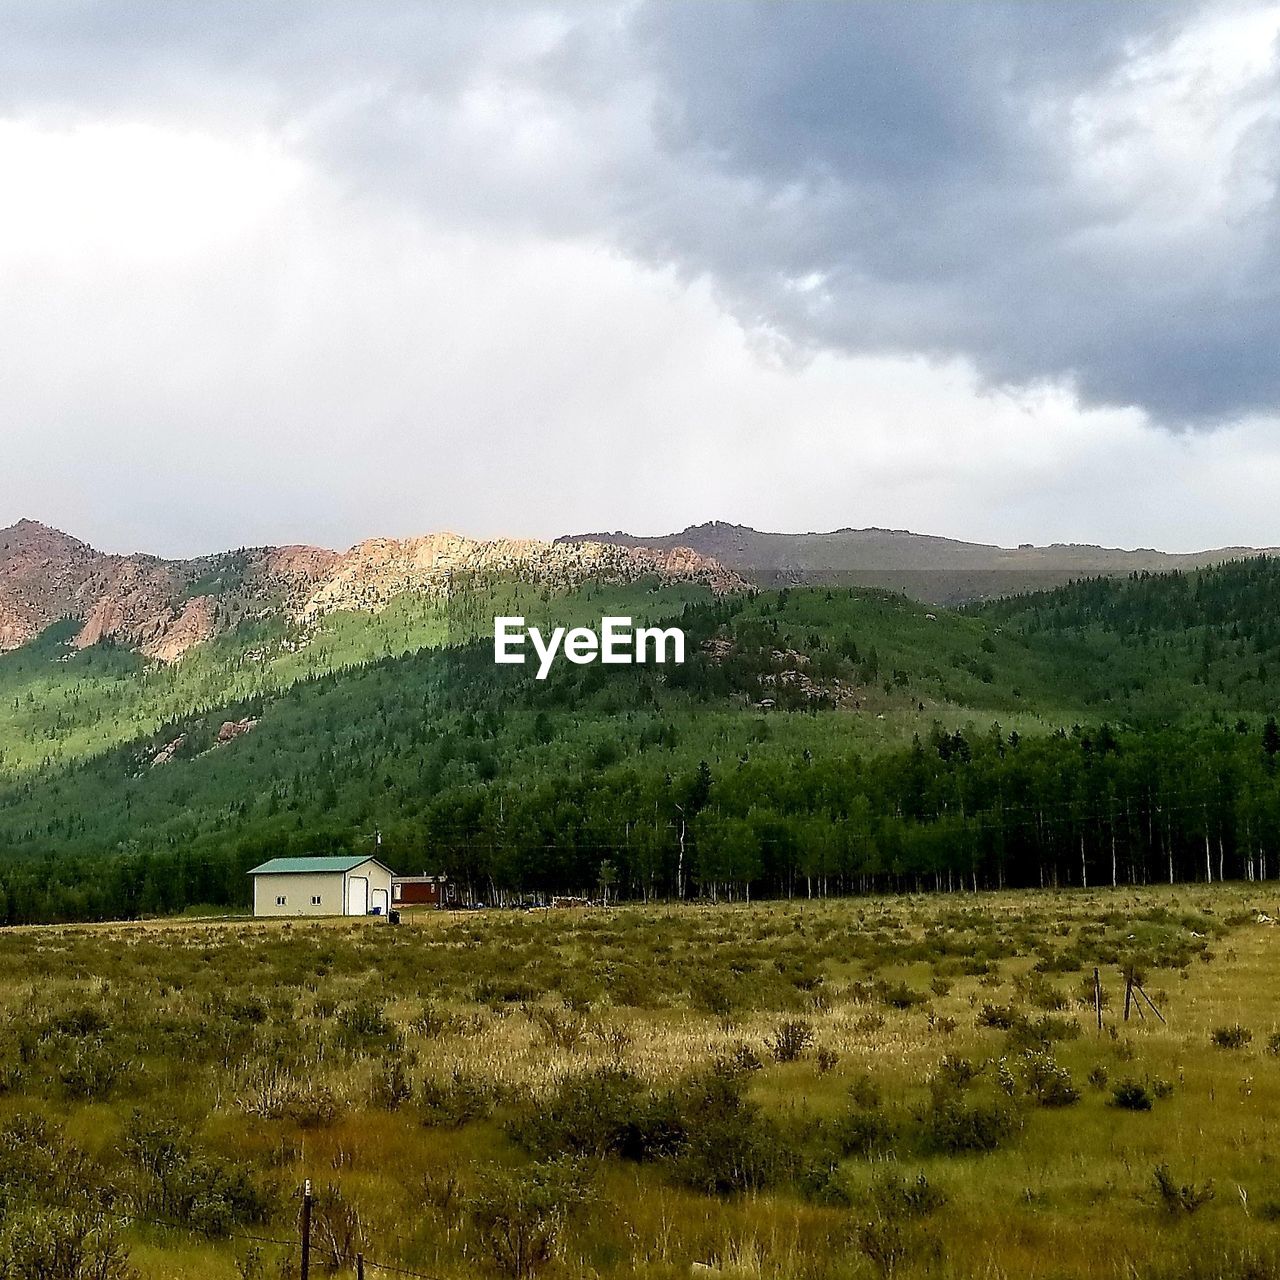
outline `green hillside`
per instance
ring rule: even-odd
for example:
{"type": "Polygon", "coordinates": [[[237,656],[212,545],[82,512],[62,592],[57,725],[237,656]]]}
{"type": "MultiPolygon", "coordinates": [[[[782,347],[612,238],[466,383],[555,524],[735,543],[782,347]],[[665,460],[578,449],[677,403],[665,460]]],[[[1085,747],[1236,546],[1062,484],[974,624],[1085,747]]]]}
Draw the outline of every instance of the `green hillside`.
{"type": "Polygon", "coordinates": [[[0,912],[7,920],[121,914],[245,900],[244,868],[269,853],[366,848],[376,827],[397,870],[446,869],[481,892],[547,890],[649,894],[822,892],[879,885],[1028,884],[1274,873],[1277,802],[1270,674],[1280,674],[1279,567],[1259,559],[1196,573],[1086,582],[957,614],[874,591],[809,588],[715,600],[697,588],[593,587],[557,597],[514,583],[490,583],[446,604],[406,595],[381,615],[337,615],[309,633],[275,622],[253,622],[165,668],[106,647],[71,653],[59,628],[0,661],[0,912]],[[493,613],[522,613],[537,624],[593,621],[612,613],[678,621],[689,633],[689,661],[682,667],[558,666],[544,683],[527,667],[494,667],[488,635],[493,613]],[[220,727],[250,717],[252,731],[218,745],[220,727]]]}

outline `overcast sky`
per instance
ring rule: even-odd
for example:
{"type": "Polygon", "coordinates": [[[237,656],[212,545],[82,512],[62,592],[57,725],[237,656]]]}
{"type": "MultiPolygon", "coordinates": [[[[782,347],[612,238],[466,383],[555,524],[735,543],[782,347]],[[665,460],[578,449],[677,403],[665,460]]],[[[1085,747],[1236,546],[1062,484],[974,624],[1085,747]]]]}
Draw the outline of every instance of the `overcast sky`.
{"type": "Polygon", "coordinates": [[[542,536],[604,528],[656,534],[712,518],[789,531],[875,524],[1005,543],[1064,540],[1173,548],[1280,543],[1280,5],[1053,0],[1032,4],[582,3],[212,0],[0,0],[0,525],[29,514],[108,548],[183,554],[245,544],[309,540],[342,547],[363,536],[431,531],[542,536]]]}

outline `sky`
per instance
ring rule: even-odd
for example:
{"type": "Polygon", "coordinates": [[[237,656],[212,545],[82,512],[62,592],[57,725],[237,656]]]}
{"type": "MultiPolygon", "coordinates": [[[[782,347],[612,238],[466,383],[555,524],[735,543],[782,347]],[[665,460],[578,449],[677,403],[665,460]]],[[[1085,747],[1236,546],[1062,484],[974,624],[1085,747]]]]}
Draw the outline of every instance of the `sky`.
{"type": "Polygon", "coordinates": [[[92,0],[0,0],[0,526],[29,515],[111,550],[186,555],[244,545],[309,541],[342,548],[363,537],[450,529],[482,538],[612,530],[662,534],[712,518],[789,531],[881,526],[1001,543],[1071,541],[1175,550],[1280,541],[1280,4],[1049,0],[1038,3],[520,3],[515,0],[171,0],[163,5],[92,0]]]}

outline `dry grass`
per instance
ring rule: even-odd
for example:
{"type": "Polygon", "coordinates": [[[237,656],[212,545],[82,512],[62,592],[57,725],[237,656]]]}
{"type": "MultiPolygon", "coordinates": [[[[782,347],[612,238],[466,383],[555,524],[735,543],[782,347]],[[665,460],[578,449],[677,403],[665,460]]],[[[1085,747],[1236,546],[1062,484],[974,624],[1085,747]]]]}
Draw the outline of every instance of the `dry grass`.
{"type": "MultiPolygon", "coordinates": [[[[1280,1025],[1276,927],[1256,919],[1280,916],[1280,890],[1263,885],[891,899],[528,914],[414,914],[398,929],[357,922],[175,922],[15,930],[0,935],[0,1005],[5,1027],[0,1123],[34,1108],[62,1124],[66,1142],[89,1152],[111,1185],[132,1186],[120,1149],[129,1114],[176,1115],[214,1158],[247,1164],[276,1196],[262,1234],[290,1236],[301,1178],[338,1188],[362,1220],[369,1253],[443,1277],[472,1275],[487,1263],[465,1207],[483,1169],[526,1162],[503,1122],[591,1069],[619,1067],[662,1090],[749,1045],[765,1063],[749,1077],[749,1095],[787,1132],[845,1113],[855,1081],[872,1078],[885,1113],[907,1118],[929,1098],[927,1080],[945,1054],[968,1056],[994,1081],[997,1060],[1019,1061],[1004,1032],[976,1025],[983,1004],[1007,1005],[1035,1019],[1053,991],[1071,1000],[1058,1014],[1082,1032],[1051,1047],[1084,1096],[1061,1110],[1024,1105],[1018,1138],[987,1154],[931,1154],[904,1140],[887,1156],[842,1161],[846,1202],[833,1203],[790,1183],[733,1197],[691,1191],[661,1165],[606,1159],[596,1170],[589,1210],[562,1240],[557,1268],[575,1275],[687,1276],[695,1262],[727,1275],[805,1277],[887,1274],[858,1232],[876,1213],[871,1187],[887,1166],[925,1176],[948,1197],[941,1209],[901,1227],[902,1253],[890,1259],[894,1276],[1094,1276],[1226,1274],[1231,1246],[1268,1247],[1279,1208],[1280,1060],[1266,1049],[1280,1025]],[[127,1061],[115,1083],[77,1095],[60,1076],[60,1064],[79,1044],[50,1021],[84,1007],[101,1012],[99,1040],[127,1061]],[[1217,1193],[1189,1222],[1156,1208],[1151,1177],[1157,1163],[1217,1193]],[[1122,965],[1136,963],[1166,1017],[1120,1020],[1122,965]],[[783,1018],[805,1019],[814,1043],[796,1063],[773,1063],[767,1045],[783,1018]],[[1110,1085],[1125,1077],[1173,1086],[1147,1113],[1112,1107],[1110,1085]],[[1111,1001],[1101,1036],[1077,991],[1098,963],[1111,1001]],[[378,1082],[399,1059],[413,1093],[392,1111],[376,1103],[378,1082]],[[451,1123],[459,1079],[489,1090],[466,1123],[451,1123]],[[1242,1050],[1215,1048],[1212,1030],[1239,1023],[1254,1035],[1242,1050]],[[352,1009],[381,1008],[388,1032],[364,1034],[352,1009]],[[263,1103],[262,1071],[270,1069],[272,1090],[303,1097],[277,1109],[263,1103]],[[902,984],[920,1000],[902,1009],[894,991],[902,984]],[[423,1103],[433,1083],[446,1114],[423,1103]],[[307,1112],[323,1090],[332,1111],[307,1112]],[[1102,1068],[1107,1088],[1085,1083],[1102,1068]]],[[[235,1277],[246,1245],[155,1228],[130,1228],[132,1263],[143,1276],[235,1277]]],[[[284,1250],[263,1246],[267,1276],[284,1250]]]]}

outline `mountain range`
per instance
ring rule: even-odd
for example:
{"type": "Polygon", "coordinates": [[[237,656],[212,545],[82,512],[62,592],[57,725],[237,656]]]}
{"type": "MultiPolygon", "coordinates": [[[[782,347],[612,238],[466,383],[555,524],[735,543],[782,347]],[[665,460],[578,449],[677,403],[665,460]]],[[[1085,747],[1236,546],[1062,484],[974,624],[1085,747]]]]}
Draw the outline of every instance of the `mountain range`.
{"type": "MultiPolygon", "coordinates": [[[[475,541],[450,534],[365,541],[343,553],[314,547],[250,548],[189,560],[102,553],[67,535],[27,520],[0,533],[0,923],[244,905],[245,870],[270,856],[365,849],[378,831],[393,866],[436,869],[489,892],[589,890],[606,859],[622,893],[655,895],[719,882],[790,894],[802,874],[880,885],[905,872],[1020,884],[1204,874],[1206,839],[1238,875],[1259,855],[1280,866],[1280,683],[1280,559],[1250,550],[1183,556],[1086,548],[994,548],[877,530],[776,536],[719,524],[656,540],[475,541]],[[492,661],[491,618],[518,614],[539,626],[588,624],[615,613],[683,628],[686,663],[619,667],[561,664],[545,679],[492,661]],[[920,585],[991,582],[1007,561],[1077,578],[1071,585],[951,609],[910,599],[920,585]],[[884,573],[892,592],[832,581],[856,573],[884,573]]],[[[1036,573],[1015,567],[1007,580],[1025,588],[1036,573]]]]}
{"type": "Polygon", "coordinates": [[[249,619],[277,613],[300,623],[340,611],[378,612],[404,592],[447,596],[458,577],[511,575],[551,589],[569,589],[588,581],[630,582],[651,576],[664,583],[691,582],[724,592],[745,586],[741,578],[700,554],[681,547],[654,549],[582,540],[571,545],[512,539],[478,541],[444,531],[410,539],[371,538],[342,553],[313,546],[257,547],[177,561],[146,554],[108,555],[71,536],[28,518],[0,531],[0,650],[12,650],[29,642],[54,623],[70,618],[80,624],[71,641],[82,649],[107,640],[165,662],[249,619]]]}
{"type": "Polygon", "coordinates": [[[613,532],[566,535],[550,542],[527,539],[476,540],[445,531],[407,539],[369,538],[343,552],[307,545],[242,548],[191,559],[168,559],[148,554],[108,554],[36,520],[24,519],[0,531],[0,651],[21,648],[57,621],[78,623],[70,642],[77,649],[108,641],[166,662],[248,620],[276,615],[302,624],[339,611],[377,613],[405,592],[446,598],[461,578],[509,576],[546,589],[571,590],[590,581],[629,583],[652,577],[660,584],[688,583],[710,587],[715,593],[794,584],[886,587],[926,603],[952,605],[1049,588],[1084,577],[1187,569],[1274,552],[1274,548],[1231,547],[1187,553],[1065,544],[1008,548],[898,530],[845,528],[824,533],[772,533],[717,520],[656,537],[613,532]]]}
{"type": "Polygon", "coordinates": [[[619,531],[566,535],[558,542],[581,545],[607,544],[655,549],[688,548],[766,587],[793,584],[861,585],[895,589],[926,603],[957,604],[1051,588],[1079,578],[1190,569],[1275,552],[1276,548],[1229,547],[1175,554],[1152,549],[1117,549],[1085,544],[1021,545],[1011,548],[884,528],[844,528],[828,532],[782,533],[760,531],[744,525],[713,521],[665,535],[635,535],[619,531]]]}

